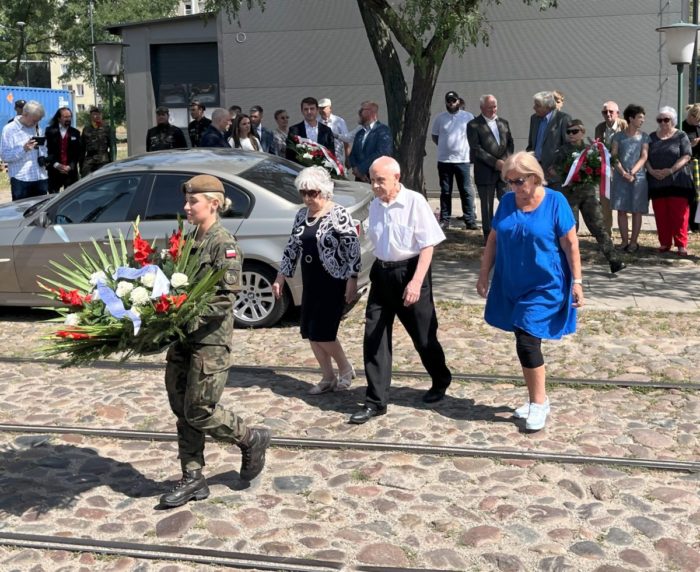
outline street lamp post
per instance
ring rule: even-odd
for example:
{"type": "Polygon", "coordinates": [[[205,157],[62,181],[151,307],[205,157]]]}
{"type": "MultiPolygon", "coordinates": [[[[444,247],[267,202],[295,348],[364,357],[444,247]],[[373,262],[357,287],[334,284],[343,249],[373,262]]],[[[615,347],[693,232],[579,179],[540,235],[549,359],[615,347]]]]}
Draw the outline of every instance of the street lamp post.
{"type": "Polygon", "coordinates": [[[116,148],[113,100],[113,91],[115,79],[120,75],[122,50],[127,45],[120,42],[103,42],[94,44],[95,51],[100,72],[105,77],[107,84],[110,122],[111,152],[111,160],[114,161],[116,157],[116,148]]]}
{"type": "Polygon", "coordinates": [[[26,46],[26,42],[25,29],[26,23],[23,21],[17,21],[16,24],[20,33],[20,46],[22,50],[25,54],[25,64],[26,82],[25,87],[29,87],[29,69],[27,64],[28,56],[26,46]]]}
{"type": "Polygon", "coordinates": [[[697,32],[700,28],[698,25],[682,22],[671,25],[660,27],[655,30],[658,32],[664,32],[666,37],[666,51],[668,56],[669,62],[677,67],[678,79],[678,114],[680,117],[684,113],[683,80],[684,65],[692,63],[696,44],[697,36],[697,32]]]}

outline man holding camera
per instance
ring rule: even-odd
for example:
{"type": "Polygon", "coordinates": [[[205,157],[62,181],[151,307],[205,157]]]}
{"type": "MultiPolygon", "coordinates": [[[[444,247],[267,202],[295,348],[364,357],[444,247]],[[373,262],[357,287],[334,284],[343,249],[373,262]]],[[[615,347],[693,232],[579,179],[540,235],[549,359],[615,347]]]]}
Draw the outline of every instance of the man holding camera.
{"type": "Polygon", "coordinates": [[[46,154],[45,138],[41,135],[39,124],[45,113],[43,106],[36,101],[28,101],[24,106],[22,114],[17,116],[3,128],[0,143],[0,157],[7,165],[10,178],[12,201],[19,200],[25,198],[48,194],[48,176],[46,168],[46,154]]]}

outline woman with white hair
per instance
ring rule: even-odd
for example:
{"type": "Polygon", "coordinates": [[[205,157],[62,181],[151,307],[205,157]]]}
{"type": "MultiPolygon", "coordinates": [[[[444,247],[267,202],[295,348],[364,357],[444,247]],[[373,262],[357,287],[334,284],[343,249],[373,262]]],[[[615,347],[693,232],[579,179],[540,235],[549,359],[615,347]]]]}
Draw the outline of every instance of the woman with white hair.
{"type": "Polygon", "coordinates": [[[694,195],[694,183],[688,166],[692,153],[691,143],[686,133],[677,129],[677,113],[674,108],[667,106],[660,108],[656,119],[659,128],[650,137],[647,165],[648,191],[652,202],[656,223],[659,242],[659,253],[666,253],[676,244],[678,256],[687,257],[689,207],[694,195]]]}
{"type": "Polygon", "coordinates": [[[322,378],[308,393],[317,394],[348,389],[355,374],[355,370],[347,358],[337,335],[344,304],[352,302],[357,292],[357,277],[360,270],[360,246],[357,232],[351,216],[346,209],[332,201],[334,184],[328,172],[322,167],[315,166],[303,169],[295,180],[295,185],[302,197],[304,205],[297,213],[288,242],[283,254],[279,272],[273,286],[273,293],[278,299],[281,295],[286,279],[294,275],[297,263],[301,260],[303,292],[302,296],[300,329],[302,338],[310,340],[311,348],[322,370],[322,378]],[[333,361],[337,362],[338,374],[334,372],[333,361]]]}

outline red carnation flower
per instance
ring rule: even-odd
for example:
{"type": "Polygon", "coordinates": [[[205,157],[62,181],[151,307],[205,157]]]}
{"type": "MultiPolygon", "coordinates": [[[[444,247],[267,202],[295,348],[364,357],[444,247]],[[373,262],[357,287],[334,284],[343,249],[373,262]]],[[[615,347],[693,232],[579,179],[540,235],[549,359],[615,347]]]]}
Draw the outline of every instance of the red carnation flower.
{"type": "Polygon", "coordinates": [[[591,167],[587,166],[586,166],[584,170],[585,173],[590,176],[591,175],[593,174],[593,170],[591,167]]]}
{"type": "Polygon", "coordinates": [[[155,251],[147,241],[141,238],[140,234],[136,232],[133,240],[134,260],[142,266],[145,266],[149,264],[149,258],[155,251]]]}
{"type": "Polygon", "coordinates": [[[169,299],[167,295],[163,294],[160,298],[155,304],[154,306],[156,313],[161,313],[159,314],[167,313],[170,308],[171,304],[169,299]]]}
{"type": "Polygon", "coordinates": [[[168,251],[173,260],[177,260],[180,255],[183,246],[185,242],[182,236],[182,229],[178,229],[178,232],[173,232],[169,240],[169,246],[168,251]]]}

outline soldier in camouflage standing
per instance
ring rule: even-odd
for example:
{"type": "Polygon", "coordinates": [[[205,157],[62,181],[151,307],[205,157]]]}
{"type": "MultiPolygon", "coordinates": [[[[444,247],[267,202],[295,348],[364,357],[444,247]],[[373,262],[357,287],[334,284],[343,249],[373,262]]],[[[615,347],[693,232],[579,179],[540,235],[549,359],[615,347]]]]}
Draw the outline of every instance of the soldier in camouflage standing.
{"type": "Polygon", "coordinates": [[[114,139],[109,126],[104,125],[101,112],[98,107],[90,107],[90,123],[84,127],[81,136],[81,153],[83,157],[83,161],[81,165],[81,176],[85,176],[90,173],[111,162],[112,154],[112,147],[114,139]]]}
{"type": "MultiPolygon", "coordinates": [[[[620,260],[615,250],[609,234],[605,228],[601,206],[598,197],[598,185],[578,184],[573,181],[561,189],[561,193],[566,197],[574,215],[574,219],[578,220],[579,210],[587,227],[598,243],[599,247],[609,263],[610,269],[613,274],[625,268],[626,264],[620,260]]],[[[566,131],[568,142],[555,151],[554,162],[562,181],[566,180],[568,172],[567,166],[571,164],[570,159],[575,152],[581,152],[585,147],[584,139],[586,131],[582,121],[578,119],[573,119],[568,124],[566,131]]]]}
{"type": "MultiPolygon", "coordinates": [[[[242,459],[240,478],[247,482],[258,476],[264,467],[266,450],[271,440],[268,429],[248,427],[240,417],[218,404],[227,379],[233,331],[233,309],[236,293],[240,288],[242,257],[235,239],[220,223],[218,214],[230,208],[230,199],[225,198],[223,185],[218,178],[207,175],[197,175],[183,184],[187,221],[197,226],[195,250],[200,259],[200,274],[212,269],[226,271],[207,310],[190,326],[187,339],[172,346],[167,355],[165,382],[171,407],[177,418],[178,447],[183,476],[171,492],[160,497],[161,505],[168,507],[180,506],[192,500],[201,500],[209,497],[209,490],[202,472],[204,461],[205,434],[223,442],[235,444],[241,449],[242,459]]],[[[194,276],[191,282],[196,283],[199,276],[194,276]]]]}

